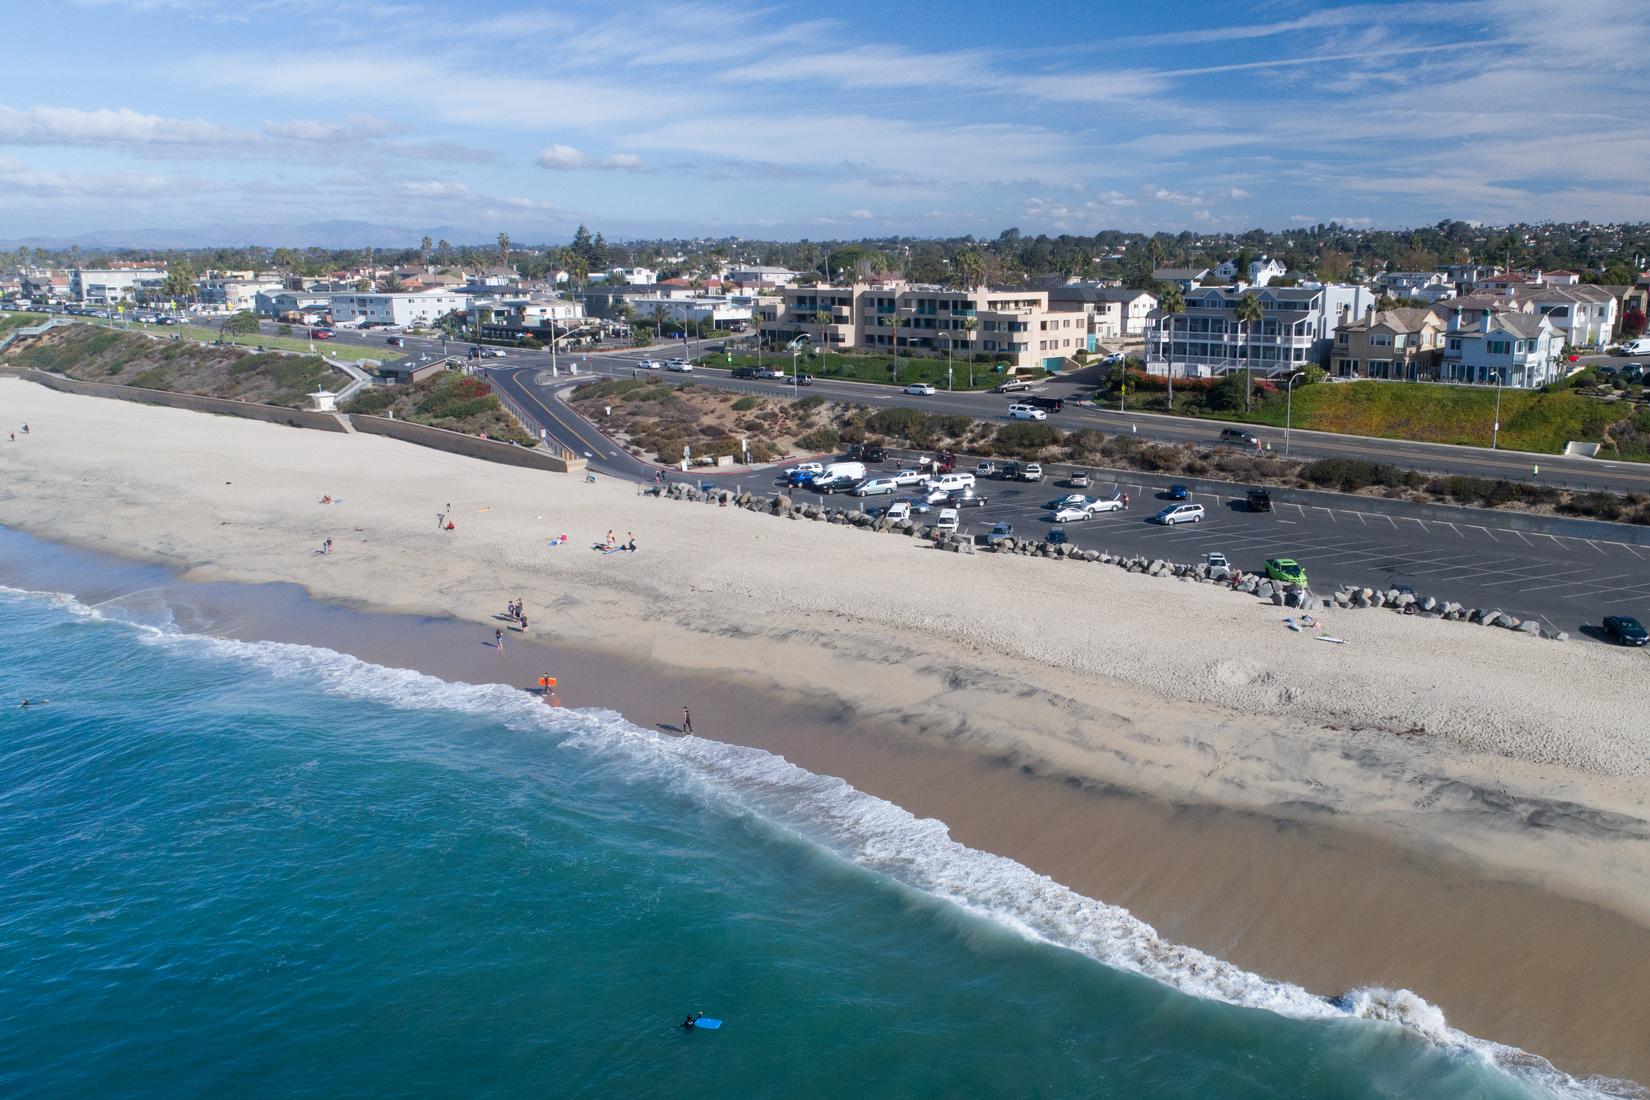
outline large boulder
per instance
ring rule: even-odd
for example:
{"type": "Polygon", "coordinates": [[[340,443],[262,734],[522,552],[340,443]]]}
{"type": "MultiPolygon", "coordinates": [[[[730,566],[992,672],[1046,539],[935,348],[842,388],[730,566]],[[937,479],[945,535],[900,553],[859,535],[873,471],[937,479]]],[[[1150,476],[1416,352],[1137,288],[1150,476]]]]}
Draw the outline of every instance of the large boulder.
{"type": "Polygon", "coordinates": [[[1253,591],[1258,598],[1265,599],[1270,599],[1277,590],[1277,586],[1270,580],[1261,580],[1253,591]]]}
{"type": "Polygon", "coordinates": [[[1516,628],[1517,631],[1528,634],[1540,635],[1542,632],[1542,626],[1536,619],[1528,619],[1520,622],[1516,628]]]}

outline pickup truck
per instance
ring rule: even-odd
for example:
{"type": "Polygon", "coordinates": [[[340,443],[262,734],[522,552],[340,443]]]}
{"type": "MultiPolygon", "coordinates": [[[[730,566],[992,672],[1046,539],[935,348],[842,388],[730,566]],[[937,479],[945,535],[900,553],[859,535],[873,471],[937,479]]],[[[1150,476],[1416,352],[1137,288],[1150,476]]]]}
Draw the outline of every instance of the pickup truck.
{"type": "Polygon", "coordinates": [[[987,460],[977,464],[975,471],[976,477],[982,479],[995,476],[998,472],[998,468],[994,462],[987,460]]]}
{"type": "Polygon", "coordinates": [[[898,486],[903,487],[922,485],[927,479],[928,475],[923,471],[916,469],[899,469],[888,475],[898,486]]]}
{"type": "Polygon", "coordinates": [[[754,376],[759,378],[771,380],[786,380],[787,376],[783,370],[775,368],[762,368],[755,371],[754,376]]]}
{"type": "Polygon", "coordinates": [[[1033,462],[1027,464],[1021,472],[1020,476],[1022,480],[1029,482],[1041,482],[1043,475],[1043,470],[1039,463],[1033,462]]]}

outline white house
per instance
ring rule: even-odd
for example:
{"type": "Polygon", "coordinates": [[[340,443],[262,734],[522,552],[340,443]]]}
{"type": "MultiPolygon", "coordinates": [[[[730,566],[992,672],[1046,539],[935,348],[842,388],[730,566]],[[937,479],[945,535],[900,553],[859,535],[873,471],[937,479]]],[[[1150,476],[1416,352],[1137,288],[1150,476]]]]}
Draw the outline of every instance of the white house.
{"type": "Polygon", "coordinates": [[[797,279],[799,273],[783,267],[762,265],[741,265],[730,267],[724,276],[726,281],[749,287],[775,287],[789,285],[797,279]]]}
{"type": "Polygon", "coordinates": [[[409,293],[373,292],[336,293],[330,296],[333,320],[338,323],[360,323],[365,322],[403,326],[433,322],[455,311],[466,311],[469,296],[449,291],[439,290],[409,293]]]}
{"type": "Polygon", "coordinates": [[[708,321],[716,327],[731,327],[739,322],[747,326],[752,322],[753,312],[750,304],[738,304],[726,297],[688,297],[640,296],[629,298],[636,321],[651,321],[659,317],[667,321],[688,322],[708,321]]]}
{"type": "Polygon", "coordinates": [[[305,312],[318,313],[328,311],[331,305],[331,295],[327,293],[317,293],[305,291],[277,290],[258,292],[254,297],[253,310],[261,316],[276,317],[289,312],[305,312]]]}
{"type": "Polygon", "coordinates": [[[1158,305],[1157,297],[1146,290],[1120,287],[1105,287],[1079,284],[1053,287],[1047,292],[1050,307],[1060,307],[1079,302],[1087,308],[1091,318],[1091,333],[1101,340],[1135,339],[1143,336],[1150,326],[1152,312],[1158,305]]]}
{"type": "Polygon", "coordinates": [[[1434,271],[1391,271],[1383,273],[1377,277],[1377,283],[1396,298],[1423,298],[1423,292],[1451,284],[1444,272],[1434,271]]]}
{"type": "Polygon", "coordinates": [[[1618,318],[1619,302],[1613,293],[1601,287],[1578,283],[1554,285],[1529,284],[1515,292],[1518,298],[1534,305],[1537,313],[1547,318],[1562,337],[1563,343],[1579,348],[1601,348],[1612,339],[1618,318]]]}
{"type": "Polygon", "coordinates": [[[579,322],[586,317],[583,303],[552,297],[511,297],[493,300],[485,299],[472,299],[468,307],[469,322],[474,325],[487,321],[525,327],[546,327],[553,322],[558,330],[579,322]]]}
{"type": "Polygon", "coordinates": [[[1560,374],[1557,365],[1563,340],[1548,318],[1516,309],[1500,310],[1486,308],[1475,311],[1454,311],[1450,316],[1440,374],[1442,380],[1478,384],[1495,384],[1532,389],[1554,380],[1560,374]]]}
{"type": "Polygon", "coordinates": [[[1253,287],[1265,287],[1274,279],[1283,277],[1287,272],[1287,266],[1264,255],[1248,264],[1248,281],[1253,287]]]}
{"type": "Polygon", "coordinates": [[[163,268],[76,269],[71,270],[69,292],[71,299],[85,304],[106,305],[116,304],[124,298],[139,298],[146,292],[159,290],[167,278],[167,270],[163,268]]]}
{"type": "Polygon", "coordinates": [[[197,300],[204,305],[222,306],[228,313],[255,309],[258,295],[277,292],[284,288],[280,278],[238,278],[206,277],[199,281],[197,288],[197,300]]]}
{"type": "Polygon", "coordinates": [[[1171,316],[1156,311],[1146,342],[1146,367],[1149,373],[1163,375],[1172,368],[1176,376],[1213,377],[1246,367],[1263,376],[1286,374],[1308,364],[1325,365],[1334,340],[1335,329],[1343,316],[1362,316],[1375,301],[1365,287],[1343,284],[1311,286],[1246,288],[1201,286],[1184,295],[1184,313],[1171,316]],[[1263,314],[1252,330],[1237,319],[1238,303],[1249,293],[1255,296],[1263,314]]]}
{"type": "Polygon", "coordinates": [[[658,274],[656,270],[637,266],[639,267],[615,267],[607,273],[609,281],[616,283],[630,285],[650,285],[658,282],[658,274]]]}

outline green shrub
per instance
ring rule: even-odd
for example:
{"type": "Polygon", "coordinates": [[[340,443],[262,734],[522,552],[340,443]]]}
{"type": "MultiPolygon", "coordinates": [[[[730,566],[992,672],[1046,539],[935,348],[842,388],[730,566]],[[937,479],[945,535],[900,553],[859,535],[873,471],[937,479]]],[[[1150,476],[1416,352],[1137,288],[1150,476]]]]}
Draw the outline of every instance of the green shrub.
{"type": "Polygon", "coordinates": [[[391,390],[381,387],[367,388],[345,405],[344,411],[351,414],[380,415],[395,402],[395,395],[391,390]]]}
{"type": "Polygon", "coordinates": [[[758,399],[752,396],[745,396],[734,401],[731,406],[732,411],[739,412],[749,411],[755,409],[758,405],[758,399]]]}
{"type": "Polygon", "coordinates": [[[1331,458],[1314,461],[1301,469],[1301,477],[1315,485],[1348,492],[1372,486],[1400,488],[1418,487],[1422,480],[1418,474],[1387,464],[1358,459],[1331,458]]]}
{"type": "Polygon", "coordinates": [[[1060,442],[1062,437],[1059,431],[1046,423],[1030,422],[1019,422],[999,427],[992,438],[992,450],[998,454],[1025,457],[1036,457],[1046,448],[1060,442]]]}
{"type": "Polygon", "coordinates": [[[828,428],[817,428],[797,438],[798,446],[811,453],[835,452],[841,444],[841,437],[836,430],[828,428]]]}
{"type": "Polygon", "coordinates": [[[799,414],[804,414],[820,407],[825,404],[825,399],[818,395],[811,395],[792,401],[792,408],[799,414]]]}

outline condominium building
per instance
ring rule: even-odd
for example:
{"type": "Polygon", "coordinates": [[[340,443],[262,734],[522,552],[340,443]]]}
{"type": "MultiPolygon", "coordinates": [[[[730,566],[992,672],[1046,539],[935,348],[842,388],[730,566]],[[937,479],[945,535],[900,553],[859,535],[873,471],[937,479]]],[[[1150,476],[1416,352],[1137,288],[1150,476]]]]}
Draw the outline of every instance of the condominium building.
{"type": "Polygon", "coordinates": [[[1065,308],[1074,303],[1081,305],[1091,316],[1092,332],[1099,340],[1132,340],[1142,338],[1151,326],[1152,312],[1157,308],[1158,300],[1154,294],[1144,289],[1076,284],[1051,287],[1048,292],[1051,306],[1065,308]]]}
{"type": "Polygon", "coordinates": [[[159,291],[166,281],[168,271],[163,268],[75,269],[70,272],[69,294],[72,300],[85,304],[112,305],[126,299],[139,299],[150,293],[159,291]]]}
{"type": "Polygon", "coordinates": [[[1070,357],[1093,346],[1087,313],[1078,304],[1051,305],[1048,291],[1002,288],[961,290],[890,282],[839,287],[785,287],[776,302],[764,301],[760,307],[762,340],[781,344],[802,340],[817,347],[846,348],[971,356],[986,355],[1014,370],[1041,368],[1058,371],[1070,357]]]}
{"type": "Polygon", "coordinates": [[[1436,379],[1443,351],[1445,323],[1430,309],[1410,308],[1376,311],[1371,307],[1361,319],[1344,321],[1337,327],[1331,369],[1338,378],[1423,381],[1436,379]]]}
{"type": "Polygon", "coordinates": [[[1445,336],[1446,343],[1440,370],[1441,380],[1477,384],[1496,384],[1533,389],[1559,378],[1558,362],[1564,338],[1545,316],[1515,309],[1497,310],[1484,308],[1474,316],[1458,311],[1452,313],[1445,336]]]}
{"type": "Polygon", "coordinates": [[[1561,335],[1563,342],[1577,348],[1601,349],[1614,337],[1619,315],[1619,299],[1613,291],[1606,288],[1577,282],[1572,284],[1533,284],[1517,290],[1518,297],[1531,303],[1540,315],[1548,318],[1561,335]]]}
{"type": "Polygon", "coordinates": [[[411,293],[388,292],[380,293],[355,292],[331,294],[331,312],[335,322],[368,322],[400,326],[434,322],[454,312],[465,312],[469,304],[468,296],[448,291],[426,291],[411,293]]]}
{"type": "Polygon", "coordinates": [[[1321,286],[1244,288],[1199,286],[1185,295],[1182,314],[1166,315],[1159,309],[1153,316],[1153,327],[1146,344],[1146,367],[1149,373],[1167,375],[1171,366],[1176,376],[1213,377],[1244,368],[1266,376],[1287,373],[1309,364],[1326,365],[1334,339],[1335,326],[1344,316],[1364,313],[1375,301],[1370,291],[1362,286],[1331,284],[1321,286]],[[1257,300],[1262,315],[1251,331],[1238,318],[1238,304],[1249,294],[1257,300]]]}

